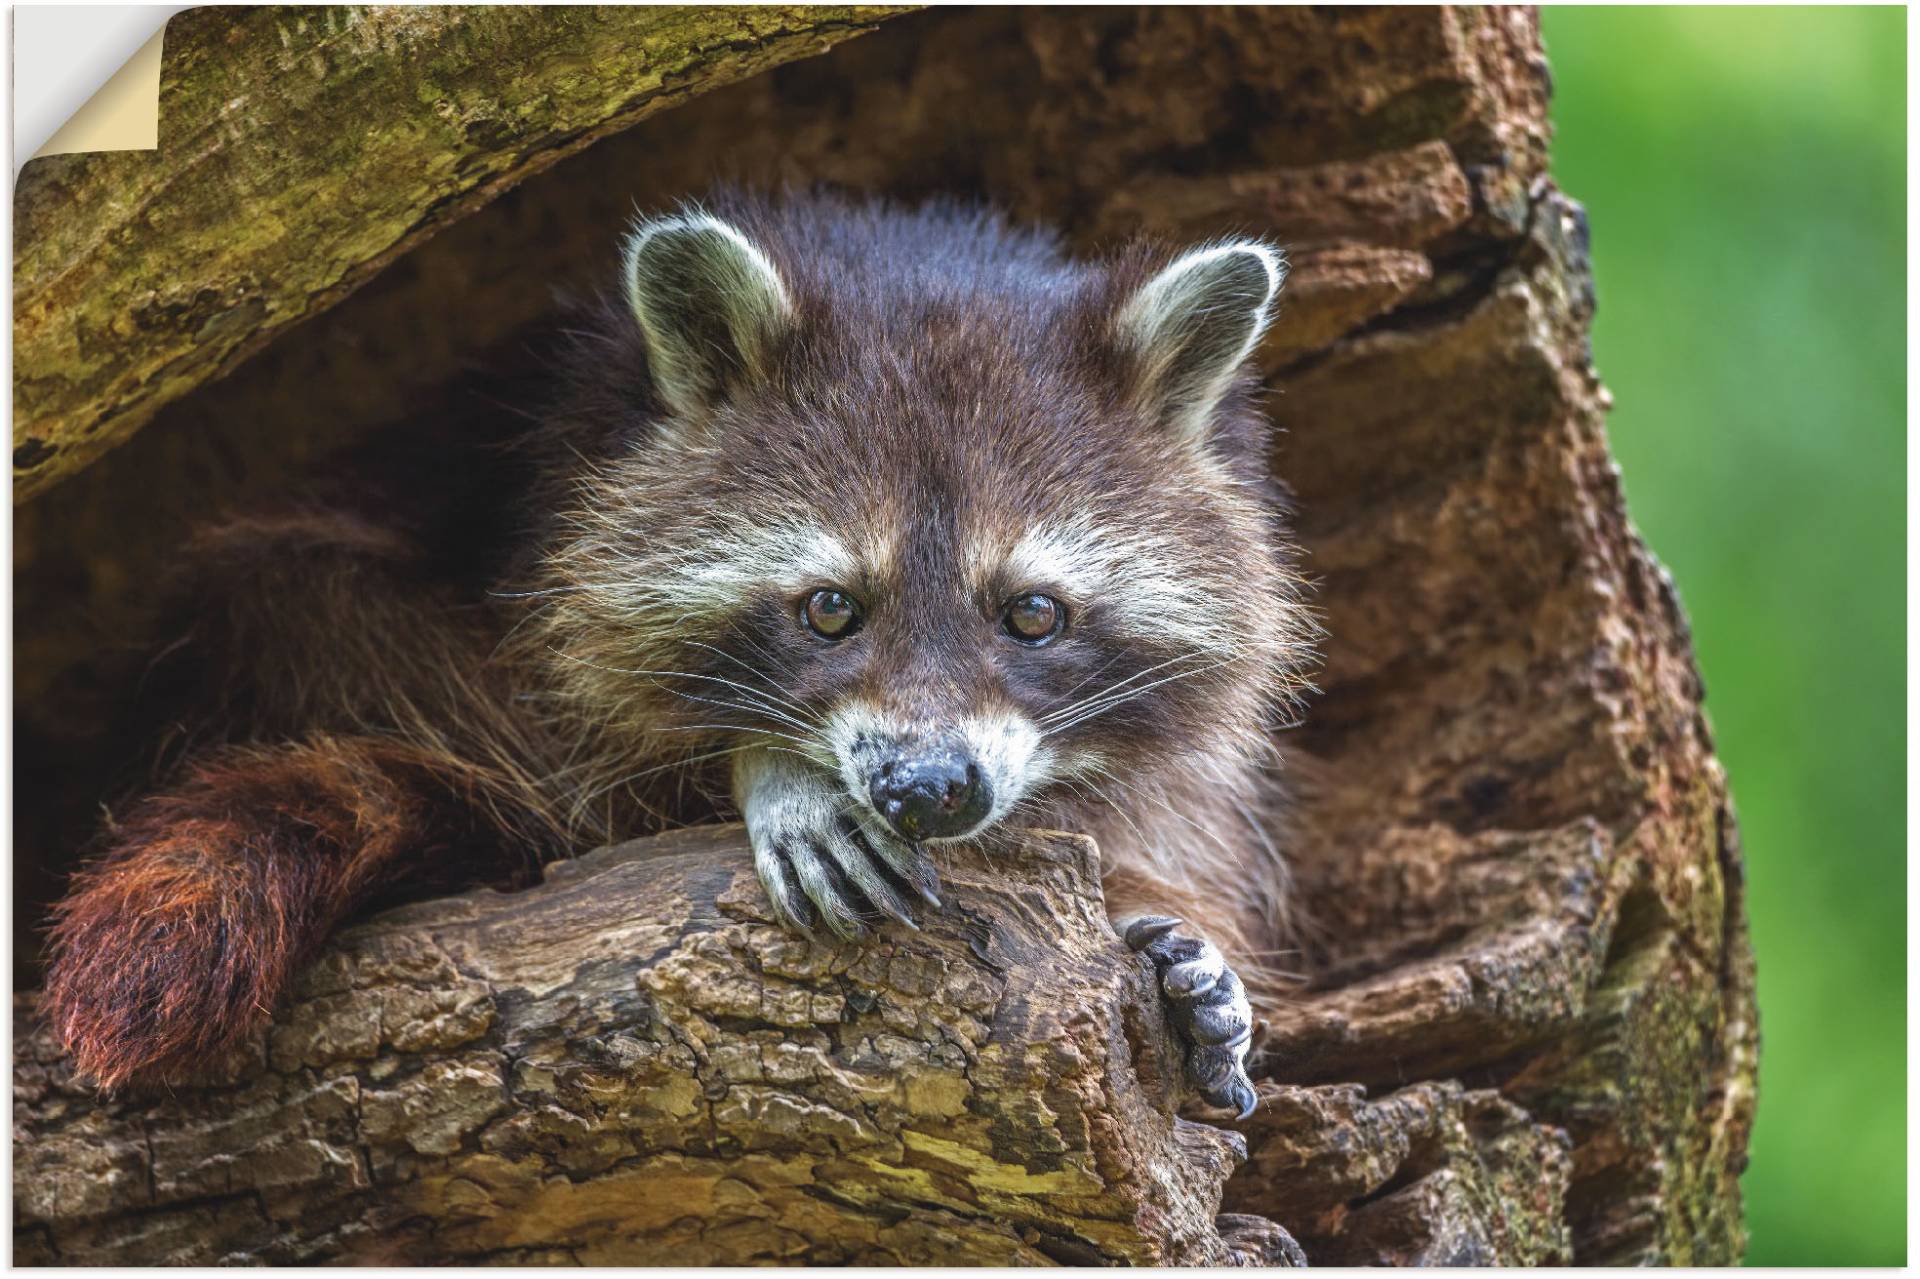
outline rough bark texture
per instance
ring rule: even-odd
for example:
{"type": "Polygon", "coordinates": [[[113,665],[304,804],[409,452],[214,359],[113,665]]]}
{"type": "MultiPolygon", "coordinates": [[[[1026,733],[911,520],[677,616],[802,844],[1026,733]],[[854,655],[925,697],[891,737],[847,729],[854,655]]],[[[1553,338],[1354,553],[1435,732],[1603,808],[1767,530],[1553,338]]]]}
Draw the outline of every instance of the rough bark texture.
{"type": "MultiPolygon", "coordinates": [[[[1546,69],[1533,16],[1523,9],[1154,9],[1145,11],[951,10],[898,17],[873,35],[721,90],[599,143],[423,244],[353,297],[166,412],[121,451],[18,512],[17,642],[26,847],[60,845],[86,806],[108,712],[125,687],[100,653],[187,518],[273,483],[347,442],[434,412],[476,351],[506,361],[555,281],[594,283],[611,262],[613,230],[630,209],[698,191],[716,169],[747,179],[816,178],[911,196],[942,189],[985,194],[1094,248],[1139,230],[1188,239],[1248,229],[1290,244],[1296,268],[1283,316],[1262,353],[1282,434],[1274,464],[1291,483],[1327,629],[1326,666],[1305,729],[1290,734],[1305,991],[1269,1017],[1260,1111],[1242,1128],[1251,1154],[1223,1191],[1234,1240],[1275,1240],[1252,1217],[1285,1225],[1313,1261],[1730,1262],[1743,1247],[1737,1183],[1752,1115],[1756,1035],[1737,839],[1677,598],[1626,520],[1586,341],[1592,297],[1584,216],[1546,178],[1546,69]]],[[[496,1002],[495,1023],[472,1042],[402,1053],[404,1069],[461,1072],[514,1034],[543,1044],[592,1040],[592,1024],[496,1002]]],[[[149,1257],[270,1218],[269,1196],[202,1191],[186,1207],[157,1211],[149,1257]]],[[[23,1240],[85,1239],[96,1217],[133,1226],[143,1171],[136,1157],[124,1200],[58,1199],[23,1240]]],[[[26,1108],[22,1134],[154,1122],[100,1109],[48,1080],[26,1108]]],[[[288,1067],[257,1087],[394,1089],[373,1076],[384,1049],[329,1067],[288,1067]]],[[[1023,1179],[1053,1177],[1068,1156],[1038,1136],[1068,1129],[1052,1119],[1013,1132],[1023,1179]]],[[[728,1256],[786,1256],[786,1224],[739,1212],[728,1256]]],[[[554,982],[586,984],[604,952],[586,935],[556,942],[554,982]]],[[[967,1216],[938,1181],[897,1223],[914,1233],[967,1216]]],[[[954,1231],[931,1249],[952,1260],[1007,1256],[1008,1236],[954,1231]]],[[[61,1156],[15,1153],[24,1188],[105,1147],[75,1139],[61,1156]]],[[[219,1177],[260,1178],[250,1132],[231,1136],[219,1177]]],[[[749,1176],[685,1244],[712,1247],[712,1221],[769,1193],[749,1176]]],[[[588,1061],[621,1099],[647,1075],[612,1056],[588,1061]]],[[[790,1149],[807,1131],[773,1109],[747,1126],[790,1149]]],[[[435,1160],[475,1159],[498,1111],[435,1160]]],[[[586,1188],[634,1157],[616,1136],[608,1169],[558,1174],[586,1188]]],[[[881,1143],[910,1140],[899,1110],[870,1120],[881,1143]]],[[[458,1215],[434,1211],[415,1224],[427,1239],[458,1215]]],[[[758,1029],[721,1018],[718,1047],[758,1029]]],[[[612,1011],[597,1033],[643,1037],[612,1011]]],[[[1137,1256],[1166,1244],[1135,1220],[1137,1256]]],[[[450,1192],[497,1204],[492,1181],[450,1192]]],[[[1094,1062],[1092,1028],[1068,1036],[1094,1062]]],[[[395,1176],[377,1157],[352,1176],[395,1176]]]]}
{"type": "Polygon", "coordinates": [[[350,932],[307,975],[291,1007],[221,1087],[96,1104],[67,1077],[42,1030],[16,1045],[16,1260],[85,1264],[259,1262],[698,1264],[782,1260],[862,1264],[1103,1262],[1205,1264],[1284,1261],[1289,1240],[1258,1218],[1214,1220],[1225,1179],[1245,1154],[1238,1135],[1176,1117],[1168,1081],[1180,1078],[1147,966],[1115,937],[1104,915],[1094,848],[1081,836],[1035,836],[1015,877],[961,858],[947,868],[948,909],[919,933],[890,928],[869,946],[808,943],[774,926],[737,827],[648,840],[562,864],[544,885],[514,897],[485,892],[400,910],[350,932]]]}
{"type": "Polygon", "coordinates": [[[290,324],[328,307],[421,239],[576,150],[669,106],[867,30],[890,10],[841,6],[664,7],[266,6],[249,11],[191,10],[170,21],[164,40],[158,151],[52,156],[28,162],[16,187],[14,461],[16,501],[34,495],[126,439],[164,405],[232,366],[290,324]]]}

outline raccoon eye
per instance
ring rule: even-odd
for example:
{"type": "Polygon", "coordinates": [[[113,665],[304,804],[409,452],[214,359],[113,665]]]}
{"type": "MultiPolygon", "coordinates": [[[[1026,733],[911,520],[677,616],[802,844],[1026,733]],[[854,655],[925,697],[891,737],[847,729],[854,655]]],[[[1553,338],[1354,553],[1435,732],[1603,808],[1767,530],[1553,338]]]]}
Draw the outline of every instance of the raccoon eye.
{"type": "Polygon", "coordinates": [[[1002,617],[1003,630],[1012,638],[1024,644],[1036,646],[1048,642],[1060,632],[1065,622],[1065,608],[1052,598],[1041,594],[1029,594],[1017,597],[1008,603],[1002,617]]]}
{"type": "Polygon", "coordinates": [[[862,621],[857,604],[848,596],[833,589],[821,589],[813,592],[804,603],[802,613],[804,623],[815,635],[828,640],[839,640],[849,637],[859,629],[862,621]]]}

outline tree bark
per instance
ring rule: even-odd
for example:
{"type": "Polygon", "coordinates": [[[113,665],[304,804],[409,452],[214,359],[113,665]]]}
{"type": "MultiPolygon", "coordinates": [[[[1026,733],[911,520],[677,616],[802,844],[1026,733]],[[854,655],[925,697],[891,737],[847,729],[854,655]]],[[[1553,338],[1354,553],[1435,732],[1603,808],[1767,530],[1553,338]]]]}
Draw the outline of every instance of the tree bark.
{"type": "MultiPolygon", "coordinates": [[[[1587,342],[1593,299],[1584,214],[1546,176],[1546,67],[1533,14],[1523,9],[949,10],[899,16],[868,37],[717,91],[599,143],[423,244],[366,289],[157,417],[153,429],[16,513],[19,733],[45,763],[22,843],[52,846],[56,811],[85,812],[107,707],[122,691],[81,618],[115,633],[190,517],[293,476],[330,450],[433,413],[476,350],[506,360],[559,279],[593,282],[611,265],[613,234],[630,209],[699,192],[721,155],[739,178],[823,180],[910,197],[941,189],[983,194],[1093,250],[1140,231],[1183,240],[1251,230],[1290,245],[1295,271],[1261,360],[1327,637],[1320,695],[1283,745],[1290,761],[1302,994],[1268,1016],[1247,1158],[1221,1191],[1229,1224],[1210,1239],[1216,1139],[1168,1118],[1157,1016],[1101,926],[1075,923],[1074,996],[1091,1022],[977,1019],[1079,1053],[974,1083],[966,1116],[875,1110],[853,1136],[927,1176],[882,1212],[820,1194],[776,1195],[752,1153],[842,1139],[775,1106],[745,1117],[697,1225],[634,1218],[685,1183],[663,1174],[619,1191],[593,1187],[687,1146],[636,1144],[625,1115],[650,1115],[657,1061],[578,1049],[597,1089],[580,1140],[608,1162],[572,1168],[574,1128],[488,1149],[527,1091],[500,1044],[601,1043],[593,1017],[627,1017],[610,996],[581,1014],[498,996],[488,1029],[445,1048],[372,1042],[362,1056],[275,1065],[244,1088],[393,1092],[417,1070],[454,1084],[480,1069],[504,1107],[466,1128],[427,1109],[390,1129],[391,1161],[375,1160],[364,1120],[300,1140],[301,1158],[334,1149],[365,1202],[436,1178],[432,1161],[525,1161],[546,1193],[480,1177],[408,1217],[407,1247],[456,1238],[516,1258],[483,1224],[503,1195],[564,1194],[608,1241],[624,1230],[718,1250],[715,1222],[740,1220],[737,1256],[880,1257],[1272,1256],[1285,1226],[1312,1262],[1732,1262],[1742,1249],[1738,1186],[1754,1102],[1755,1018],[1737,836],[1678,599],[1626,519],[1587,342]],[[1050,1074],[1141,1098],[1121,1134],[1081,1135],[1050,1074]],[[1171,1224],[1128,1215],[1147,1168],[1189,1168],[1171,1224]],[[908,1145],[929,1130],[966,1148],[944,1161],[908,1145]],[[416,1151],[408,1134],[430,1142],[459,1127],[457,1151],[416,1151]],[[1056,1198],[1067,1175],[1092,1179],[1071,1209],[1056,1198]],[[1119,1053],[1110,1036],[1132,1016],[1148,1026],[1119,1053]],[[980,1222],[1031,1223],[1035,1239],[980,1222]]],[[[17,1195],[124,1180],[128,1198],[89,1210],[76,1187],[22,1228],[25,1247],[82,1246],[87,1211],[127,1232],[120,1256],[156,1257],[273,1222],[276,1257],[353,1231],[250,1189],[294,1157],[252,1151],[258,1127],[232,1132],[211,1170],[169,1175],[197,1196],[133,1212],[172,1112],[94,1109],[37,1056],[27,1123],[16,1140],[17,1195]],[[141,1131],[120,1148],[81,1135],[141,1131]]],[[[610,962],[643,985],[656,960],[609,958],[592,933],[561,930],[549,941],[552,990],[591,986],[610,962]]],[[[675,1007],[716,1030],[683,1046],[699,1083],[738,1082],[727,1045],[772,1034],[752,1019],[708,1018],[696,992],[675,1007]]],[[[347,945],[425,946],[485,895],[382,920],[347,945]]],[[[627,922],[680,946],[752,926],[745,892],[689,933],[674,910],[627,922]]],[[[981,928],[1019,930],[1022,871],[977,886],[981,928]]],[[[406,988],[475,979],[512,927],[466,935],[477,958],[406,988]]],[[[710,971],[724,990],[764,980],[742,942],[710,971]]],[[[928,946],[972,972],[944,923],[900,947],[928,946]]],[[[317,999],[357,1000],[316,988],[274,1034],[291,1035],[317,999]]],[[[223,1113],[232,1090],[176,1104],[223,1113]]],[[[967,1040],[1013,1061],[1013,1038],[967,1040]]]]}
{"type": "Polygon", "coordinates": [[[159,150],[52,156],[29,161],[16,187],[14,457],[16,501],[32,496],[91,462],[145,424],[159,408],[232,367],[288,326],[327,308],[430,234],[589,143],[690,98],[863,32],[897,9],[839,6],[655,7],[420,6],[262,7],[247,11],[190,10],[171,21],[164,36],[159,150]]]}
{"type": "Polygon", "coordinates": [[[1083,837],[1036,835],[1011,876],[961,854],[945,871],[947,906],[918,933],[891,926],[866,946],[799,940],[773,924],[738,828],[708,828],[641,842],[560,864],[545,884],[514,896],[485,891],[400,910],[348,932],[311,971],[272,1031],[210,1088],[93,1103],[37,1027],[15,1044],[16,1261],[104,1264],[271,1262],[697,1264],[784,1260],[853,1264],[1115,1262],[1177,1265],[1284,1262],[1291,1240],[1260,1218],[1216,1217],[1225,1178],[1245,1156],[1241,1137],[1173,1114],[1179,1058],[1160,1016],[1151,967],[1117,940],[1103,914],[1095,849],[1083,837]]]}

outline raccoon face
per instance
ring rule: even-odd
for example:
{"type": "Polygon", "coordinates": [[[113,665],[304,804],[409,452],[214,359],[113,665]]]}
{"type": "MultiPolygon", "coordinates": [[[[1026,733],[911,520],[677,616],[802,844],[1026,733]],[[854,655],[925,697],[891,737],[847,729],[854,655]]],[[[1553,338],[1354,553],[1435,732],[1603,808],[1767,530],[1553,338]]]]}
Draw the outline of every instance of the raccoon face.
{"type": "MultiPolygon", "coordinates": [[[[594,473],[567,552],[557,628],[599,706],[626,699],[626,721],[695,733],[801,755],[838,780],[846,805],[917,843],[974,837],[1021,811],[1044,821],[1047,803],[1082,788],[1120,785],[1174,758],[1189,762],[1263,733],[1305,642],[1305,626],[1277,530],[1259,423],[1241,367],[1268,321],[1285,268],[1267,246],[1238,241],[1191,252],[1156,272],[1075,266],[1043,243],[990,227],[1001,254],[944,277],[882,251],[833,257],[828,236],[797,245],[698,213],[641,225],[627,245],[627,294],[654,396],[647,433],[594,473]]],[[[879,247],[909,255],[896,229],[879,247]]]]}

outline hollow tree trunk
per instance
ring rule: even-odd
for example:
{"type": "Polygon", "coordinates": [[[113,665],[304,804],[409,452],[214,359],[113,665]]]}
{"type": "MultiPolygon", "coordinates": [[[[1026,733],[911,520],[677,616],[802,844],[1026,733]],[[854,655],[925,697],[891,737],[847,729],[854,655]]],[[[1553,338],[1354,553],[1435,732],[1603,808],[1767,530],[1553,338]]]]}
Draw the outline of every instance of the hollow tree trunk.
{"type": "MultiPolygon", "coordinates": [[[[16,1038],[16,1248],[37,1259],[1239,1260],[1286,1257],[1289,1231],[1311,1262],[1723,1262],[1735,1259],[1756,1039],[1737,838],[1676,596],[1625,520],[1586,340],[1592,304],[1584,216],[1545,176],[1547,68],[1525,9],[1186,9],[949,11],[892,15],[872,34],[703,95],[606,138],[481,209],[499,187],[476,183],[454,222],[345,301],[339,288],[303,294],[301,327],[152,417],[111,385],[70,410],[122,447],[17,510],[17,718],[25,770],[22,859],[42,868],[92,798],[120,678],[102,651],[192,516],[281,480],[341,444],[434,409],[475,351],[509,352],[558,279],[592,282],[628,209],[698,191],[717,163],[744,179],[814,178],[893,193],[980,192],[1093,248],[1140,230],[1182,239],[1253,230],[1290,245],[1296,274],[1262,357],[1328,637],[1321,695],[1291,735],[1303,993],[1267,1014],[1258,1110],[1237,1138],[1173,1115],[1167,1041],[1139,970],[1104,928],[1084,843],[1048,836],[1019,865],[966,869],[957,913],[869,949],[812,948],[771,934],[724,833],[595,855],[518,898],[480,893],[386,915],[342,939],[251,1059],[209,1090],[101,1104],[69,1081],[24,1004],[16,1038]]],[[[176,81],[279,64],[203,15],[166,59],[176,81]]],[[[407,74],[385,46],[332,46],[362,76],[407,74]]],[[[60,169],[30,167],[18,200],[48,199],[60,169]]],[[[359,259],[378,265],[419,239],[401,229],[359,259]]],[[[22,318],[56,335],[82,323],[56,309],[22,318]]]]}

